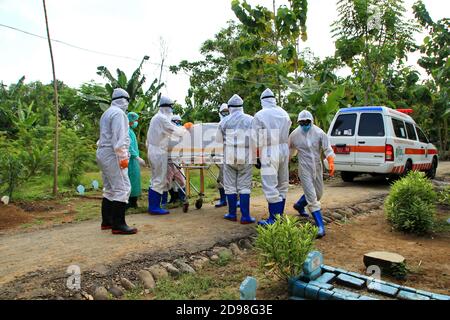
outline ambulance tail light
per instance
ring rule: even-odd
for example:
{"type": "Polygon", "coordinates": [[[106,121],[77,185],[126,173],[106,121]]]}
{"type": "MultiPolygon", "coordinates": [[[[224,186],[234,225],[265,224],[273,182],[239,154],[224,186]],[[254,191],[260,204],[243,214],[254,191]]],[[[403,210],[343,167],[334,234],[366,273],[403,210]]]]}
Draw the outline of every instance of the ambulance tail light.
{"type": "Polygon", "coordinates": [[[385,161],[394,161],[394,150],[393,146],[388,144],[385,148],[385,161]]]}

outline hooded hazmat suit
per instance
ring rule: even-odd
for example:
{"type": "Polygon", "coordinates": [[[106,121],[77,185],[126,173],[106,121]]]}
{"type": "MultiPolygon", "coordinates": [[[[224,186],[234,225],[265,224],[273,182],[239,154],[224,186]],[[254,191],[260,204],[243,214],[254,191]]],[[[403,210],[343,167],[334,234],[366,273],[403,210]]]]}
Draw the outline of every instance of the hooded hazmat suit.
{"type": "Polygon", "coordinates": [[[229,212],[225,217],[225,219],[236,221],[237,196],[239,193],[240,199],[240,206],[242,215],[241,224],[253,223],[254,219],[250,217],[249,207],[252,177],[251,148],[250,149],[251,139],[251,126],[253,117],[243,112],[243,102],[242,98],[235,94],[228,102],[228,107],[231,114],[226,117],[220,122],[216,136],[216,141],[224,144],[224,160],[223,171],[224,187],[228,202],[229,212]]]}
{"type": "Polygon", "coordinates": [[[321,207],[320,200],[323,194],[323,168],[321,158],[321,153],[323,152],[328,161],[332,162],[335,156],[327,135],[322,129],[313,124],[313,116],[309,111],[305,110],[299,113],[298,121],[310,120],[311,126],[309,130],[305,130],[300,126],[293,131],[289,137],[289,146],[292,156],[299,152],[298,160],[298,164],[299,175],[304,192],[304,194],[295,205],[294,208],[299,211],[301,215],[308,216],[304,211],[304,207],[307,205],[317,224],[321,224],[321,218],[320,213],[321,207]],[[320,222],[316,220],[320,218],[320,222]]]}
{"type": "MultiPolygon", "coordinates": [[[[220,195],[220,199],[215,205],[216,208],[227,206],[226,196],[224,187],[223,174],[223,165],[219,165],[219,173],[217,181],[217,187],[219,191],[220,195]]],[[[221,121],[229,115],[224,115],[224,112],[229,112],[228,106],[225,102],[220,106],[219,111],[220,121],[221,121]]]]}
{"type": "Polygon", "coordinates": [[[136,229],[128,227],[125,222],[125,211],[131,188],[128,173],[128,166],[130,139],[128,133],[128,120],[125,112],[128,106],[129,94],[124,90],[119,88],[113,90],[111,106],[102,114],[100,121],[100,137],[96,154],[97,162],[102,172],[103,187],[102,218],[102,229],[110,229],[112,226],[112,232],[116,234],[126,234],[137,233],[136,229]]]}
{"type": "Polygon", "coordinates": [[[261,178],[263,191],[269,204],[269,219],[261,221],[260,224],[264,225],[274,223],[276,214],[283,214],[287,192],[289,185],[289,149],[288,144],[289,130],[292,123],[287,112],[280,107],[276,105],[276,100],[274,94],[270,89],[266,89],[261,95],[261,103],[262,109],[255,114],[252,125],[252,137],[256,146],[259,148],[259,156],[261,163],[261,178]]]}
{"type": "Polygon", "coordinates": [[[154,214],[168,214],[168,211],[160,208],[163,193],[167,194],[169,186],[167,180],[168,152],[168,147],[171,136],[181,137],[187,130],[183,127],[178,127],[170,121],[173,114],[173,107],[174,101],[162,95],[159,105],[159,111],[151,120],[147,134],[147,139],[146,143],[148,151],[148,157],[151,168],[151,183],[149,191],[149,213],[154,214]]]}

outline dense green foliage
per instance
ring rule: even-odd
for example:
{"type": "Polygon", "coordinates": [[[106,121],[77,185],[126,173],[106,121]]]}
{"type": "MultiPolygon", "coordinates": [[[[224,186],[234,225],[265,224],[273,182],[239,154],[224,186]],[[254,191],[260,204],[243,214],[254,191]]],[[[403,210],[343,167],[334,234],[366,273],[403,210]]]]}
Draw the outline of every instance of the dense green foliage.
{"type": "Polygon", "coordinates": [[[282,279],[288,280],[291,277],[297,276],[301,273],[304,262],[307,256],[314,248],[314,241],[317,235],[318,228],[308,223],[304,224],[300,224],[298,217],[283,216],[277,220],[274,224],[263,227],[259,226],[257,229],[257,237],[255,243],[257,249],[261,260],[262,267],[282,279]]]}
{"type": "Polygon", "coordinates": [[[411,171],[407,176],[395,182],[392,187],[389,195],[385,203],[385,210],[388,221],[392,224],[395,229],[409,233],[423,234],[432,230],[436,210],[435,203],[437,199],[437,195],[433,188],[432,184],[422,172],[411,171]]]}

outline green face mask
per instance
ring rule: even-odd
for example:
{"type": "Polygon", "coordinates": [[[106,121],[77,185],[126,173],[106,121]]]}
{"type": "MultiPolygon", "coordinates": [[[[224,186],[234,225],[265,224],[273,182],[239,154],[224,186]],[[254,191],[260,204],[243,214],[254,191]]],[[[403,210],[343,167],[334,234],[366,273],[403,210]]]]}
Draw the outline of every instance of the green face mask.
{"type": "Polygon", "coordinates": [[[138,122],[136,121],[134,121],[131,126],[132,129],[133,127],[133,129],[137,127],[138,126],[138,122]]]}

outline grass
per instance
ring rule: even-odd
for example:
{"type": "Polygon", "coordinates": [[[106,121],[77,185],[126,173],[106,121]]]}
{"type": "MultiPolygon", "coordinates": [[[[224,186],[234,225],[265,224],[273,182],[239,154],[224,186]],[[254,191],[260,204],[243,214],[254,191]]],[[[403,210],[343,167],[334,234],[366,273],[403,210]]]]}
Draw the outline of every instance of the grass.
{"type": "Polygon", "coordinates": [[[223,251],[218,254],[219,259],[215,262],[215,263],[220,266],[226,266],[233,258],[233,254],[228,251],[223,251]]]}
{"type": "Polygon", "coordinates": [[[23,224],[20,226],[25,229],[33,227],[34,226],[41,225],[45,222],[41,219],[36,219],[32,222],[23,224]]]}
{"type": "Polygon", "coordinates": [[[170,279],[170,278],[159,280],[154,291],[155,299],[160,300],[185,300],[198,299],[202,295],[208,292],[215,285],[215,281],[212,277],[207,275],[189,274],[185,274],[176,280],[170,279]]]}
{"type": "Polygon", "coordinates": [[[124,294],[123,298],[126,300],[140,300],[144,299],[143,292],[144,294],[144,288],[141,286],[136,286],[134,289],[126,291],[124,294]]]}
{"type": "Polygon", "coordinates": [[[101,205],[100,201],[91,201],[87,202],[78,202],[75,207],[75,211],[77,212],[74,218],[74,221],[79,222],[94,219],[99,217],[100,213],[100,209],[101,205]]]}

